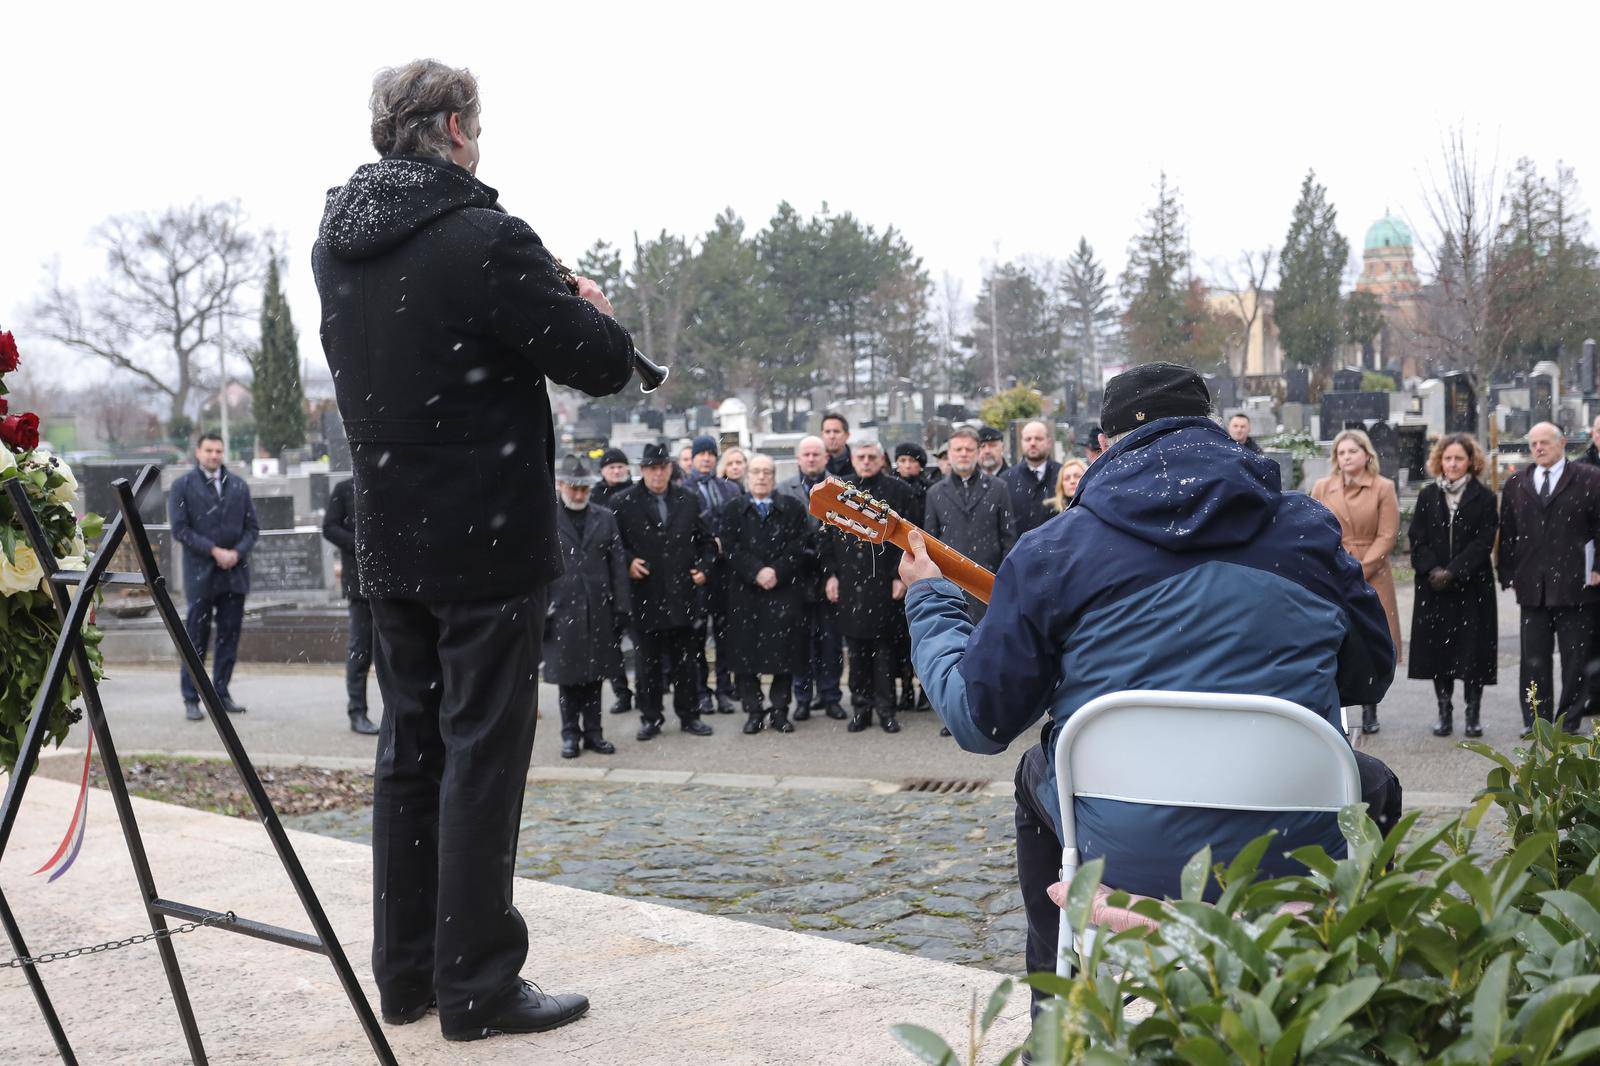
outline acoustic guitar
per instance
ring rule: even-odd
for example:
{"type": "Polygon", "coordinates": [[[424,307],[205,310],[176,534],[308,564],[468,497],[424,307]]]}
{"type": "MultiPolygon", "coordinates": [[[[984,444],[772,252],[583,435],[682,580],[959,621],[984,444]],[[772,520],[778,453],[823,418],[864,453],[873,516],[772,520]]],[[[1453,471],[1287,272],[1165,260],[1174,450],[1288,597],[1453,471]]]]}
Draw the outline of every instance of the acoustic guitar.
{"type": "Polygon", "coordinates": [[[860,489],[830,476],[817,485],[809,494],[809,513],[823,523],[872,544],[891,543],[903,549],[907,549],[907,533],[915,528],[922,534],[926,551],[945,576],[970,595],[987,604],[991,596],[995,578],[994,574],[900,516],[885,503],[872,497],[860,489]]]}

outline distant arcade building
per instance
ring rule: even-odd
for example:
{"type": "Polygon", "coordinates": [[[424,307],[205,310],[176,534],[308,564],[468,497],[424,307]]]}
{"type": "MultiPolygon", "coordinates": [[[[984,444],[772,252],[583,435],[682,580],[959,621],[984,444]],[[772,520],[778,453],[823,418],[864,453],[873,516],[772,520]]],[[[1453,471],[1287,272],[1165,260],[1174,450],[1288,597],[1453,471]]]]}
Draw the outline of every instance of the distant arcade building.
{"type": "Polygon", "coordinates": [[[1361,366],[1367,369],[1396,369],[1406,377],[1421,374],[1423,361],[1417,336],[1422,287],[1414,265],[1414,239],[1405,223],[1387,213],[1371,226],[1365,235],[1362,271],[1355,287],[1357,291],[1369,292],[1378,297],[1382,305],[1384,326],[1373,341],[1356,352],[1361,366]]]}

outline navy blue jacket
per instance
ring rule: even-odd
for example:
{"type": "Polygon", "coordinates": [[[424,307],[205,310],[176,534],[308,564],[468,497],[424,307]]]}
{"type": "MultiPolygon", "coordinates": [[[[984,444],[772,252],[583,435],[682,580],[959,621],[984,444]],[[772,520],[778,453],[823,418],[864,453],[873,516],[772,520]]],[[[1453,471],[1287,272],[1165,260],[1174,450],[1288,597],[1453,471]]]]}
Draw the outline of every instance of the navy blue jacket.
{"type": "Polygon", "coordinates": [[[220,500],[197,463],[194,468],[177,479],[170,488],[168,510],[171,534],[184,547],[183,562],[185,594],[189,600],[226,593],[247,594],[250,586],[249,554],[258,537],[259,527],[248,485],[222,467],[222,493],[220,500]],[[211,555],[211,549],[217,546],[237,550],[240,556],[239,564],[229,570],[221,570],[211,555]]]}
{"type": "MultiPolygon", "coordinates": [[[[1054,730],[1079,707],[1101,694],[1132,689],[1257,693],[1291,700],[1338,724],[1341,706],[1379,702],[1393,676],[1394,654],[1383,609],[1356,561],[1343,550],[1335,516],[1308,495],[1281,493],[1278,465],[1235,444],[1207,417],[1162,418],[1134,431],[1089,466],[1071,506],[1058,518],[1023,536],[1002,564],[988,612],[976,627],[969,623],[960,591],[947,580],[917,582],[906,597],[916,671],[935,707],[963,749],[995,755],[1047,717],[1041,741],[1050,770],[1037,795],[1045,811],[1058,812],[1053,763],[1054,730]]],[[[1280,834],[1263,869],[1270,874],[1295,868],[1280,854],[1312,842],[1342,856],[1344,846],[1333,813],[1226,811],[1079,798],[1075,805],[1081,859],[1106,858],[1105,883],[1140,894],[1176,896],[1181,865],[1206,843],[1224,861],[1252,838],[1274,827],[1280,834]]],[[[1240,751],[1239,772],[1273,757],[1270,751],[1240,751]]]]}

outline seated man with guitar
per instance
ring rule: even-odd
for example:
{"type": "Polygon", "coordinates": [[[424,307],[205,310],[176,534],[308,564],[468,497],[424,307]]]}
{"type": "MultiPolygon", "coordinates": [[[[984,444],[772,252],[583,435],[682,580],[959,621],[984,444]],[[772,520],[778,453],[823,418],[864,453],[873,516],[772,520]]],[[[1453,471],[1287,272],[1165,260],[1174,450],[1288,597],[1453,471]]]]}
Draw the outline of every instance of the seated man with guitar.
{"type": "MultiPolygon", "coordinates": [[[[1138,366],[1107,383],[1101,422],[1110,447],[1084,474],[1072,503],[1061,516],[1022,536],[1000,567],[986,616],[974,627],[960,586],[945,578],[919,532],[910,530],[901,567],[915,666],[932,703],[963,749],[997,755],[1046,718],[1041,742],[1027,750],[1016,773],[1017,866],[1028,922],[1026,957],[1029,971],[1053,971],[1060,910],[1046,895],[1060,865],[1059,805],[1052,762],[1054,728],[1095,696],[1119,690],[1156,689],[1265,694],[1287,699],[1339,723],[1341,706],[1377,702],[1391,683],[1395,658],[1383,609],[1356,561],[1342,550],[1338,524],[1326,509],[1306,496],[1281,492],[1277,464],[1236,447],[1210,416],[1210,396],[1202,379],[1187,367],[1160,363],[1138,366]],[[1249,603],[1249,610],[1217,612],[1222,602],[1249,603]]],[[[1225,863],[1250,839],[1274,828],[1279,834],[1261,868],[1266,876],[1293,868],[1285,853],[1314,842],[1341,856],[1345,846],[1332,813],[1229,811],[1078,798],[1075,813],[1082,859],[1105,858],[1105,884],[1141,895],[1177,897],[1181,866],[1205,844],[1225,863]]],[[[1382,830],[1399,818],[1400,784],[1384,764],[1357,752],[1364,798],[1382,830]]],[[[1273,753],[1240,751],[1240,773],[1273,753]]]]}

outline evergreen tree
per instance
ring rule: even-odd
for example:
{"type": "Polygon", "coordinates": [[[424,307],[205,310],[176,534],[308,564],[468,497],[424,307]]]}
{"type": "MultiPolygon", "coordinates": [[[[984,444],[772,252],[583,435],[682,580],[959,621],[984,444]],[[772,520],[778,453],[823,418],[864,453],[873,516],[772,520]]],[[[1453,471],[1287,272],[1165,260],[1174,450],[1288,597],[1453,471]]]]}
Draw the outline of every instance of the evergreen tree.
{"type": "Polygon", "coordinates": [[[1314,171],[1307,171],[1280,257],[1280,282],[1273,313],[1285,359],[1297,365],[1324,370],[1330,367],[1345,333],[1341,286],[1349,255],[1349,244],[1337,229],[1336,211],[1326,200],[1326,189],[1315,181],[1314,171]]]}
{"type": "Polygon", "coordinates": [[[1073,370],[1071,383],[1080,403],[1086,402],[1088,389],[1098,387],[1104,339],[1116,316],[1105,271],[1085,237],[1080,237],[1080,242],[1066,264],[1059,295],[1062,309],[1065,351],[1073,370]]]}
{"type": "Polygon", "coordinates": [[[1042,283],[1043,268],[1012,261],[1001,265],[984,278],[973,313],[973,333],[965,342],[973,350],[974,378],[992,389],[996,374],[995,357],[998,350],[998,374],[1001,390],[1014,382],[1049,391],[1061,383],[1061,325],[1059,312],[1051,298],[1051,286],[1042,283]]]}
{"type": "Polygon", "coordinates": [[[1371,357],[1373,344],[1385,325],[1381,301],[1374,293],[1360,290],[1349,293],[1343,304],[1343,341],[1361,348],[1364,362],[1371,357]]]}
{"type": "Polygon", "coordinates": [[[1185,361],[1188,329],[1187,295],[1189,267],[1187,240],[1177,189],[1169,188],[1164,170],[1159,177],[1156,202],[1146,215],[1147,227],[1130,243],[1128,263],[1120,282],[1125,302],[1124,323],[1129,356],[1136,363],[1164,360],[1185,361]]]}
{"type": "Polygon", "coordinates": [[[274,255],[269,263],[260,317],[261,341],[252,361],[254,378],[252,400],[258,444],[270,455],[277,456],[286,448],[302,446],[305,442],[306,418],[296,335],[287,301],[281,289],[277,260],[274,255]]]}
{"type": "Polygon", "coordinates": [[[724,398],[745,384],[753,387],[758,395],[771,396],[770,385],[756,369],[761,360],[761,350],[770,331],[765,319],[765,288],[758,283],[759,266],[753,242],[744,238],[744,223],[730,207],[716,217],[714,228],[703,237],[692,267],[696,300],[684,330],[684,355],[702,373],[696,383],[704,388],[708,401],[724,398]]]}

